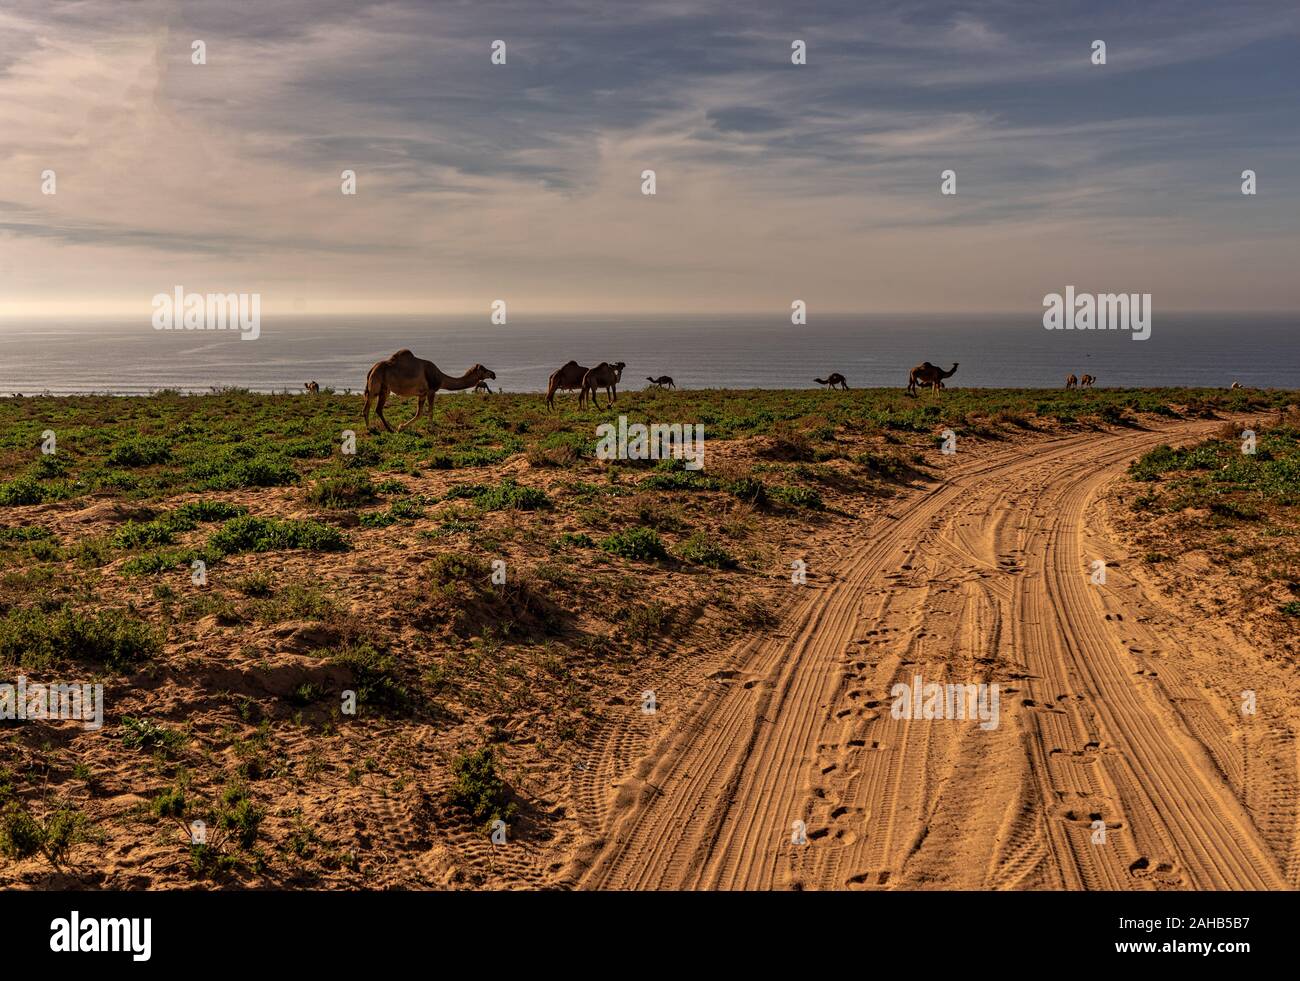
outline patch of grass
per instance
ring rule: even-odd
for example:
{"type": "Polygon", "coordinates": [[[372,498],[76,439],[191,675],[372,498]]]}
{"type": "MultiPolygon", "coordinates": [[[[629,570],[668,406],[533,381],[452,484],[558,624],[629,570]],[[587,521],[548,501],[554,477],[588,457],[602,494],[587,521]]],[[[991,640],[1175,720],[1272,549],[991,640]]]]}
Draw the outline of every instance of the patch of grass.
{"type": "Polygon", "coordinates": [[[226,522],[209,539],[209,547],[218,553],[228,555],[246,552],[261,552],[294,549],[328,552],[348,550],[348,540],[334,526],[311,520],[275,519],[246,515],[226,522]]]}
{"type": "Polygon", "coordinates": [[[307,492],[308,501],[319,506],[333,508],[353,508],[374,502],[379,492],[366,473],[346,472],[318,479],[307,492]]]}
{"type": "Polygon", "coordinates": [[[509,820],[516,812],[516,805],[511,801],[508,788],[497,772],[494,752],[491,746],[484,746],[476,750],[458,755],[452,762],[451,770],[454,781],[451,793],[452,802],[466,810],[475,822],[482,824],[497,820],[509,820]]]}
{"type": "Polygon", "coordinates": [[[64,865],[73,846],[87,839],[85,816],[70,805],[61,806],[39,820],[21,799],[13,794],[0,799],[0,854],[14,861],[20,861],[38,854],[43,856],[52,868],[58,869],[64,865]]]}
{"type": "Polygon", "coordinates": [[[644,561],[662,560],[668,558],[668,552],[660,536],[652,528],[639,527],[612,534],[600,542],[600,549],[628,559],[644,561]]]}
{"type": "Polygon", "coordinates": [[[378,650],[369,644],[361,643],[346,646],[334,651],[321,651],[317,656],[327,657],[331,662],[348,668],[352,673],[358,705],[371,706],[398,712],[408,710],[410,702],[410,693],[398,676],[396,659],[390,654],[378,650]]]}
{"type": "Polygon", "coordinates": [[[825,510],[825,505],[819,492],[812,488],[795,486],[778,486],[770,489],[769,494],[773,500],[795,507],[816,510],[825,510]]]}
{"type": "Polygon", "coordinates": [[[690,491],[703,490],[717,490],[721,486],[715,478],[706,476],[699,471],[688,471],[683,469],[652,473],[637,485],[641,490],[686,490],[690,491]]]}
{"type": "Polygon", "coordinates": [[[169,755],[179,750],[186,740],[185,734],[179,730],[167,728],[149,719],[131,716],[123,717],[121,726],[123,746],[130,749],[143,749],[160,748],[169,755]]]}
{"type": "Polygon", "coordinates": [[[256,571],[238,580],[235,584],[235,588],[243,595],[255,598],[268,598],[274,593],[275,578],[267,571],[256,571]]]}
{"type": "Polygon", "coordinates": [[[712,536],[702,531],[696,531],[688,538],[679,544],[677,551],[679,558],[689,563],[719,569],[733,568],[738,564],[736,559],[722,547],[717,544],[712,536]]]}
{"type": "Polygon", "coordinates": [[[221,501],[200,499],[180,505],[171,513],[179,519],[197,523],[206,523],[229,520],[247,514],[249,509],[245,506],[221,501]]]}
{"type": "Polygon", "coordinates": [[[386,527],[404,521],[413,521],[423,517],[425,513],[417,498],[405,498],[394,501],[386,511],[371,512],[361,515],[360,524],[364,527],[386,527]]]}
{"type": "Polygon", "coordinates": [[[0,622],[0,662],[30,668],[38,668],[80,660],[98,662],[115,671],[124,671],[132,666],[156,657],[162,651],[163,633],[139,618],[120,610],[81,612],[67,604],[55,610],[48,611],[32,607],[10,610],[0,622]]]}
{"type": "Polygon", "coordinates": [[[159,437],[137,436],[119,442],[113,445],[107,455],[106,460],[109,465],[136,468],[156,465],[169,462],[172,457],[172,452],[167,442],[159,437]]]}
{"type": "Polygon", "coordinates": [[[197,558],[209,565],[215,564],[221,556],[202,549],[179,548],[177,549],[160,549],[144,553],[126,560],[121,567],[123,573],[129,575],[151,575],[174,569],[181,565],[190,566],[197,558]]]}
{"type": "Polygon", "coordinates": [[[756,506],[762,506],[768,502],[768,493],[766,485],[759,479],[751,476],[746,476],[733,481],[725,488],[740,500],[756,506]]]}
{"type": "Polygon", "coordinates": [[[54,488],[40,483],[29,477],[24,476],[0,484],[0,505],[13,506],[34,505],[57,499],[61,496],[54,488]]]}
{"type": "Polygon", "coordinates": [[[510,509],[519,510],[536,510],[549,507],[551,503],[545,492],[537,488],[520,485],[513,479],[507,478],[497,485],[489,487],[477,484],[458,485],[450,489],[444,499],[470,499],[479,507],[486,511],[493,511],[510,509]]]}

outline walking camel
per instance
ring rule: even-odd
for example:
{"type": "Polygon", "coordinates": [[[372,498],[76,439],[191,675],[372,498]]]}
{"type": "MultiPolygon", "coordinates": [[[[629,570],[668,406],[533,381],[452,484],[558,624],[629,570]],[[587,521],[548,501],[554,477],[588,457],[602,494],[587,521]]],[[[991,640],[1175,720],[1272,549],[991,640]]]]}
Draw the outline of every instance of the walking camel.
{"type": "Polygon", "coordinates": [[[657,378],[647,376],[646,380],[656,387],[662,388],[666,387],[671,389],[675,389],[675,385],[673,379],[669,376],[663,375],[657,378]]]}
{"type": "Polygon", "coordinates": [[[1076,388],[1078,384],[1078,380],[1074,373],[1072,373],[1067,376],[1065,387],[1067,391],[1076,388]]]}
{"type": "Polygon", "coordinates": [[[1080,380],[1080,387],[1092,387],[1095,381],[1095,376],[1088,374],[1084,374],[1080,380]]]}
{"type": "Polygon", "coordinates": [[[844,390],[848,390],[847,382],[843,375],[837,372],[833,372],[825,379],[815,377],[814,381],[819,384],[828,386],[830,389],[840,388],[844,390]]]}
{"type": "Polygon", "coordinates": [[[943,388],[943,379],[950,377],[955,373],[958,367],[958,363],[954,362],[952,368],[946,371],[926,361],[910,370],[907,391],[916,395],[917,385],[928,385],[936,392],[943,388]]]}
{"type": "Polygon", "coordinates": [[[554,396],[557,391],[580,390],[583,384],[583,380],[590,369],[579,365],[576,361],[571,360],[551,374],[549,378],[546,400],[548,410],[554,409],[554,396]]]}
{"type": "Polygon", "coordinates": [[[608,398],[607,407],[616,402],[616,388],[626,364],[622,361],[611,364],[603,362],[588,371],[583,379],[579,402],[580,408],[584,406],[589,392],[593,407],[599,407],[596,398],[597,389],[605,388],[608,398]]]}
{"type": "Polygon", "coordinates": [[[427,407],[429,419],[429,431],[433,430],[433,399],[437,390],[464,390],[496,377],[495,373],[481,364],[475,364],[463,376],[451,376],[444,373],[430,361],[416,357],[409,349],[401,349],[391,356],[374,364],[366,377],[364,415],[366,429],[370,430],[370,410],[372,401],[376,401],[376,414],[387,431],[394,431],[382,413],[390,395],[417,396],[417,413],[397,428],[398,433],[417,420],[427,407]]]}

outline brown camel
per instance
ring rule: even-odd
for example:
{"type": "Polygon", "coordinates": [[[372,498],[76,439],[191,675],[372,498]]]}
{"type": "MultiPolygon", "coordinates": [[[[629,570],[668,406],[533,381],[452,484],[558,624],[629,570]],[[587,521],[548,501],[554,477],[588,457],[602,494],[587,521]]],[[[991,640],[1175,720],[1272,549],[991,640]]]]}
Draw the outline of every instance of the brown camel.
{"type": "Polygon", "coordinates": [[[319,384],[315,380],[304,383],[304,388],[308,394],[319,394],[320,388],[319,384]]]}
{"type": "Polygon", "coordinates": [[[936,392],[943,388],[943,379],[952,376],[958,368],[958,363],[954,362],[951,370],[945,371],[927,361],[913,368],[909,374],[909,380],[907,388],[909,393],[915,394],[918,385],[928,385],[936,392]]]}
{"type": "Polygon", "coordinates": [[[1076,388],[1078,384],[1078,379],[1075,374],[1072,373],[1067,376],[1065,387],[1068,390],[1076,388]]]}
{"type": "Polygon", "coordinates": [[[844,390],[848,390],[847,382],[842,374],[836,372],[830,374],[826,379],[816,378],[813,380],[819,384],[828,386],[832,389],[837,388],[841,388],[844,390]]]}
{"type": "Polygon", "coordinates": [[[626,365],[622,361],[611,364],[603,362],[588,371],[583,379],[579,405],[584,408],[589,392],[593,407],[599,407],[596,398],[597,389],[604,388],[607,393],[607,408],[616,401],[616,387],[621,379],[621,374],[626,365]]]}
{"type": "Polygon", "coordinates": [[[657,378],[647,376],[647,380],[653,385],[661,388],[665,387],[675,389],[675,385],[673,380],[670,376],[664,375],[657,378]]]}
{"type": "Polygon", "coordinates": [[[1091,387],[1095,381],[1095,376],[1088,374],[1084,374],[1080,380],[1080,387],[1091,387]]]}
{"type": "Polygon", "coordinates": [[[486,393],[491,394],[491,390],[485,381],[480,381],[474,386],[473,391],[477,393],[486,393]]]}
{"type": "Polygon", "coordinates": [[[366,378],[364,416],[366,427],[370,428],[369,422],[371,402],[377,400],[376,411],[380,421],[388,432],[394,431],[382,413],[390,395],[417,396],[417,413],[397,428],[399,432],[418,419],[427,406],[430,432],[433,428],[432,405],[437,390],[462,390],[476,385],[486,379],[496,379],[496,373],[477,363],[460,377],[444,374],[432,362],[418,358],[408,349],[402,349],[390,357],[373,365],[366,378]]]}
{"type": "Polygon", "coordinates": [[[579,365],[576,361],[571,360],[563,366],[552,373],[549,379],[546,400],[548,410],[554,409],[554,396],[557,391],[579,390],[582,388],[583,380],[590,369],[579,365]]]}

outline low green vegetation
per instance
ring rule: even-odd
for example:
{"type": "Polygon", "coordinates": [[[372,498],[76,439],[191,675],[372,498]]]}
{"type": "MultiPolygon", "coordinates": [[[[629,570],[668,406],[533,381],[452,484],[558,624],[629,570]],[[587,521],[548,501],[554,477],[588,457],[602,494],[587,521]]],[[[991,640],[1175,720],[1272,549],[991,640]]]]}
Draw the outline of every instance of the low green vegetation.
{"type": "Polygon", "coordinates": [[[484,824],[497,820],[509,820],[516,812],[516,805],[511,801],[508,788],[497,772],[495,753],[489,745],[459,755],[452,761],[451,770],[454,781],[451,793],[452,802],[466,811],[474,822],[484,824]]]}

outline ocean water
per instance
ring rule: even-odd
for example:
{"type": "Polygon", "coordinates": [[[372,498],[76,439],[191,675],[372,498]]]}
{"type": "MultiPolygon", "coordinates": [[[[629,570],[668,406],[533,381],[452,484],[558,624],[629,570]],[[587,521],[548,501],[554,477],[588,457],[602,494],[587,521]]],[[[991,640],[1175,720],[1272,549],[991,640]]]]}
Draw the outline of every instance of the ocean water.
{"type": "Polygon", "coordinates": [[[154,331],[146,317],[134,322],[0,321],[0,394],[145,393],[162,388],[202,392],[233,385],[258,391],[299,391],[308,379],[339,390],[361,390],[370,364],[405,346],[454,375],[480,361],[498,373],[495,387],[514,392],[543,392],[549,373],[572,357],[583,364],[625,360],[624,389],[643,388],[646,376],[668,374],[684,388],[810,388],[829,372],[840,371],[852,387],[903,386],[911,366],[927,360],[945,367],[960,363],[949,387],[1059,387],[1068,373],[1095,375],[1099,386],[1230,386],[1300,388],[1300,317],[1285,315],[1162,315],[1157,309],[1150,338],[1139,342],[1126,331],[1046,331],[1038,315],[814,316],[807,326],[792,326],[785,317],[618,317],[513,318],[508,325],[491,326],[485,317],[287,318],[263,317],[259,339],[243,341],[235,331],[154,331]]]}

